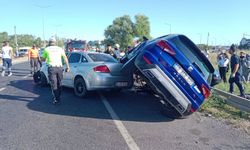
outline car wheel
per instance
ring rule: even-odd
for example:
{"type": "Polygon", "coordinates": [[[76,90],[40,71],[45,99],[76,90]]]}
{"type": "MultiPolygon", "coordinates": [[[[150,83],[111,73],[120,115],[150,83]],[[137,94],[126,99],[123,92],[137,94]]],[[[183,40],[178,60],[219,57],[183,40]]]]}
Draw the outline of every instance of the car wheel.
{"type": "Polygon", "coordinates": [[[34,82],[39,85],[43,87],[47,85],[47,80],[45,74],[43,72],[37,71],[38,72],[34,73],[33,78],[34,82]]]}
{"type": "Polygon", "coordinates": [[[40,71],[38,71],[33,74],[33,79],[36,84],[40,84],[39,83],[41,79],[41,76],[40,71]]]}
{"type": "Polygon", "coordinates": [[[74,87],[74,92],[76,96],[81,97],[86,97],[87,93],[87,91],[84,79],[82,78],[78,78],[75,80],[74,87]]]}

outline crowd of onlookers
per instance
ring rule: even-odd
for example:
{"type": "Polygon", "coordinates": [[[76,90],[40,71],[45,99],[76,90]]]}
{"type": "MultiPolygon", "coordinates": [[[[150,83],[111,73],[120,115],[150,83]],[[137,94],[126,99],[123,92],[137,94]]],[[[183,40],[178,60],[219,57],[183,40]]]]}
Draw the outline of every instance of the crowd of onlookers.
{"type": "Polygon", "coordinates": [[[121,57],[123,56],[133,48],[130,46],[128,46],[126,50],[121,51],[120,48],[119,44],[115,44],[113,49],[112,46],[109,44],[108,43],[106,50],[103,52],[110,55],[114,57],[115,59],[120,60],[121,57]]]}
{"type": "MultiPolygon", "coordinates": [[[[227,81],[227,76],[226,78],[227,72],[229,72],[230,68],[229,63],[230,65],[230,60],[229,56],[226,51],[227,50],[220,50],[218,55],[217,56],[217,63],[219,70],[220,75],[222,80],[226,83],[227,81]]],[[[240,64],[239,70],[242,76],[242,79],[244,83],[249,83],[250,81],[250,54],[244,53],[246,52],[241,51],[239,57],[239,66],[240,64]]]]}
{"type": "Polygon", "coordinates": [[[237,50],[236,46],[232,45],[229,50],[229,54],[231,54],[231,56],[230,58],[225,50],[220,51],[217,56],[217,63],[219,70],[220,76],[224,83],[227,83],[227,81],[229,82],[230,86],[229,91],[231,93],[233,93],[234,89],[234,83],[237,85],[240,91],[242,97],[246,97],[245,96],[244,90],[245,91],[243,84],[242,86],[242,81],[245,83],[249,83],[250,81],[250,55],[242,51],[241,51],[239,57],[236,53],[236,49],[237,50]],[[228,73],[230,69],[230,75],[229,80],[227,80],[227,71],[228,73]]]}

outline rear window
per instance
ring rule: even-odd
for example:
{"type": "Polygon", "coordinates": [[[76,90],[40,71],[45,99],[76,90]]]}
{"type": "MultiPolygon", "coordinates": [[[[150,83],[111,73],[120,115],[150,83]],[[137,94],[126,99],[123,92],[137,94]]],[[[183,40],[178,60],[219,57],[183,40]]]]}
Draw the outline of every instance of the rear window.
{"type": "Polygon", "coordinates": [[[185,37],[184,36],[181,36],[171,39],[171,43],[172,41],[176,46],[186,57],[194,66],[195,67],[202,73],[206,80],[211,80],[209,79],[211,74],[211,73],[215,70],[211,69],[210,62],[205,58],[206,56],[200,52],[200,50],[189,40],[185,37]]]}
{"type": "Polygon", "coordinates": [[[18,51],[23,52],[27,52],[29,50],[27,49],[21,49],[18,51]]]}
{"type": "Polygon", "coordinates": [[[95,62],[117,62],[117,60],[112,57],[112,56],[104,54],[98,53],[89,53],[88,56],[95,62]]]}

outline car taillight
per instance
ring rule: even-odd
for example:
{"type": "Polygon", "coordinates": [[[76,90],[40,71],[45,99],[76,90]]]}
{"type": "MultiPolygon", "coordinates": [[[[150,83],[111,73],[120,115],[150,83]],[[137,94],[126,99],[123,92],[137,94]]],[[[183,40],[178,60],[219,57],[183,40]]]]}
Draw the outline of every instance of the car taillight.
{"type": "Polygon", "coordinates": [[[105,65],[101,65],[101,66],[94,67],[93,70],[96,72],[106,73],[110,73],[110,72],[109,68],[105,65]]]}
{"type": "Polygon", "coordinates": [[[174,50],[170,47],[166,41],[162,40],[159,41],[159,43],[158,41],[156,45],[158,46],[164,51],[170,54],[171,55],[175,55],[176,54],[174,50]]]}
{"type": "Polygon", "coordinates": [[[209,97],[210,95],[210,90],[203,84],[202,83],[201,89],[202,93],[205,98],[205,99],[209,97]]]}

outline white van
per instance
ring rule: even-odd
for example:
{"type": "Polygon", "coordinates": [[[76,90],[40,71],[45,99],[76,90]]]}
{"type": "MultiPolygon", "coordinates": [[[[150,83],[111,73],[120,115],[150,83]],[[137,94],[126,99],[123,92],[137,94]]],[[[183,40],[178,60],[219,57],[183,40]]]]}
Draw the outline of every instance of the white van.
{"type": "Polygon", "coordinates": [[[32,47],[20,47],[19,50],[19,56],[27,56],[28,54],[28,50],[32,47]]]}

